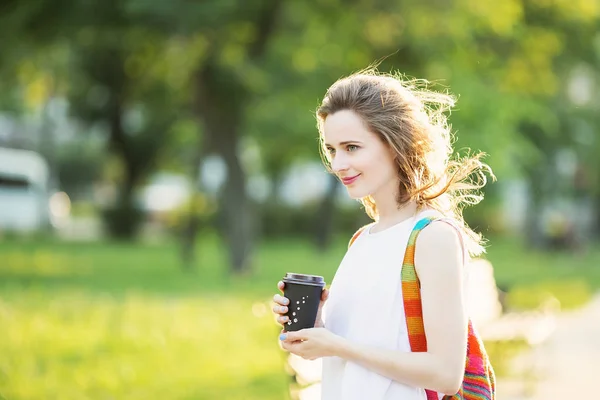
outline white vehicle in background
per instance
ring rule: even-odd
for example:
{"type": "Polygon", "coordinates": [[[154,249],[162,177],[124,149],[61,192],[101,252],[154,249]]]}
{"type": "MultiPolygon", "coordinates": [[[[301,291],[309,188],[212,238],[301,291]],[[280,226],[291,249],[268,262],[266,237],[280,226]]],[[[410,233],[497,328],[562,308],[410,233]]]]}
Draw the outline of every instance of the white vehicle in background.
{"type": "Polygon", "coordinates": [[[50,177],[48,165],[42,156],[33,151],[4,148],[0,147],[0,232],[8,232],[29,233],[49,227],[50,222],[49,201],[50,201],[49,182],[50,177]]]}

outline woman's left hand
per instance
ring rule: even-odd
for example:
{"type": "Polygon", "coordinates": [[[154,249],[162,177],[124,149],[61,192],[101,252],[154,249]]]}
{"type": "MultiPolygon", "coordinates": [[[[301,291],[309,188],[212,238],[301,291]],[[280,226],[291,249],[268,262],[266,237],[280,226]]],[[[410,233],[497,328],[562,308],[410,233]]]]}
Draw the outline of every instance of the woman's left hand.
{"type": "Polygon", "coordinates": [[[342,338],[334,334],[325,328],[310,328],[297,331],[287,332],[281,332],[280,339],[282,344],[282,348],[307,360],[314,360],[323,357],[333,356],[337,355],[342,338]]]}

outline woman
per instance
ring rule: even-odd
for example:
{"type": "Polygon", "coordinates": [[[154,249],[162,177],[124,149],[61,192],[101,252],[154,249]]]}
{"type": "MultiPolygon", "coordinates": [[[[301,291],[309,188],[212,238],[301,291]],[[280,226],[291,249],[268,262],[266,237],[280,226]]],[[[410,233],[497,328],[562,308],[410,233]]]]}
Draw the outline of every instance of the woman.
{"type": "MultiPolygon", "coordinates": [[[[355,234],[328,290],[324,290],[315,328],[281,333],[281,348],[307,359],[323,358],[322,400],[369,399],[439,399],[459,393],[468,398],[464,391],[470,391],[465,370],[467,347],[481,345],[468,320],[464,291],[468,258],[483,253],[482,238],[464,223],[460,206],[478,203],[481,199],[477,192],[486,182],[484,172],[492,171],[479,160],[481,155],[452,161],[451,131],[445,114],[455,104],[452,96],[417,88],[416,82],[403,82],[400,78],[367,70],[339,80],[329,88],[317,114],[324,161],[330,171],[342,181],[351,197],[360,200],[368,214],[374,221],[355,234]],[[404,284],[403,259],[414,266],[422,310],[421,336],[427,341],[421,351],[415,348],[411,330],[418,330],[415,317],[407,314],[404,284]],[[430,218],[415,238],[414,255],[404,253],[415,224],[426,217],[430,218]]],[[[493,373],[482,348],[477,361],[481,372],[484,398],[493,398],[493,373]]],[[[286,325],[287,299],[275,294],[275,311],[279,323],[286,325]]],[[[279,281],[278,288],[283,292],[283,283],[279,281]]]]}

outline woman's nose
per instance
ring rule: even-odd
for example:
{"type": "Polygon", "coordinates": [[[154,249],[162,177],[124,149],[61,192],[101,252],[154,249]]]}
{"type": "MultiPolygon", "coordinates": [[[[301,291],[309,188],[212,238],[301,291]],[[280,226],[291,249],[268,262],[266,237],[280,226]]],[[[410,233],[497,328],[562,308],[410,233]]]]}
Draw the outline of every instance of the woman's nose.
{"type": "Polygon", "coordinates": [[[336,155],[333,159],[332,162],[332,170],[337,173],[342,172],[348,169],[349,167],[347,162],[344,157],[336,155]]]}

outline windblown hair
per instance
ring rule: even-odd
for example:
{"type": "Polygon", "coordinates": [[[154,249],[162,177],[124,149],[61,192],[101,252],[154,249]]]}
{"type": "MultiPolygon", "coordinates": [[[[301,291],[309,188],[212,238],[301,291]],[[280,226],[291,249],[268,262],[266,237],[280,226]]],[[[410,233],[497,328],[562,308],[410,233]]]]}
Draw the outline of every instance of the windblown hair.
{"type": "MultiPolygon", "coordinates": [[[[411,200],[415,200],[419,208],[430,207],[457,221],[466,235],[466,244],[470,255],[476,256],[484,252],[482,235],[476,233],[465,223],[462,213],[464,206],[478,204],[483,198],[479,190],[487,184],[486,172],[495,179],[490,167],[481,161],[483,153],[462,157],[453,157],[452,132],[447,116],[455,103],[455,98],[451,95],[428,90],[428,82],[423,80],[404,80],[401,76],[382,74],[371,68],[338,80],[328,90],[316,114],[321,141],[321,156],[327,168],[331,172],[330,158],[323,139],[323,124],[328,116],[342,110],[350,110],[360,116],[368,130],[375,134],[393,150],[398,171],[399,185],[397,200],[399,207],[411,200]]],[[[369,217],[378,220],[378,210],[371,196],[360,199],[369,217]]]]}

